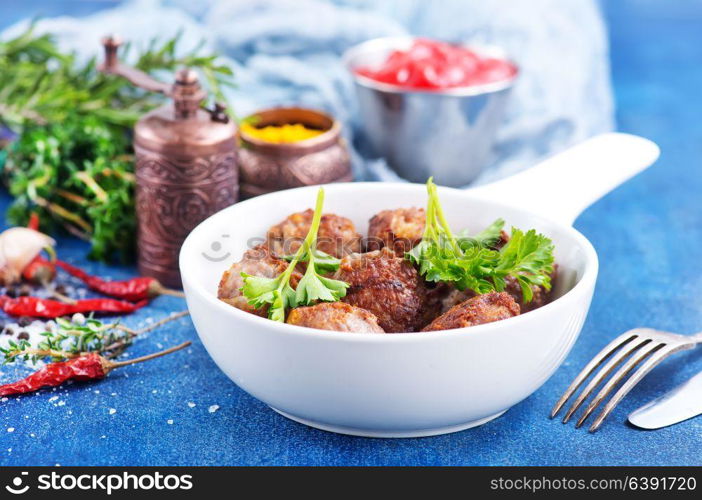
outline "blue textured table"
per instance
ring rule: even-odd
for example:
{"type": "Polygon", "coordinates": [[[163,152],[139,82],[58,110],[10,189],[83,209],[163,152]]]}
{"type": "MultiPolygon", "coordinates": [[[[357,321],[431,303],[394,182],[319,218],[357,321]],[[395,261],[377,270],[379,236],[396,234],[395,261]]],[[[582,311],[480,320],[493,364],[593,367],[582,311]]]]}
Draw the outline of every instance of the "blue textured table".
{"type": "MultiPolygon", "coordinates": [[[[115,372],[106,381],[0,402],[0,465],[93,465],[362,464],[470,464],[489,465],[702,464],[702,417],[656,432],[639,431],[624,423],[630,411],[702,369],[701,351],[680,355],[657,369],[635,389],[598,433],[592,435],[546,418],[551,405],[582,366],[612,337],[632,327],[644,325],[686,333],[702,328],[702,304],[698,299],[702,283],[702,214],[700,198],[702,191],[702,129],[699,125],[702,90],[702,8],[692,9],[693,2],[619,2],[608,2],[605,13],[612,27],[612,61],[620,130],[652,138],[664,151],[657,165],[596,204],[579,218],[575,226],[591,240],[600,255],[601,272],[590,315],[569,359],[540,390],[496,420],[478,428],[451,435],[423,439],[391,440],[364,439],[324,433],[287,420],[235,387],[209,359],[188,320],[152,333],[129,349],[134,356],[188,339],[194,342],[190,351],[115,372]],[[217,404],[221,408],[212,414],[207,407],[217,404]]],[[[146,310],[125,321],[134,325],[148,316],[158,318],[183,307],[178,298],[159,298],[146,310]]],[[[86,247],[73,239],[64,239],[58,243],[63,256],[81,263],[86,247]]],[[[116,277],[130,277],[135,270],[91,265],[94,271],[116,277]]],[[[11,378],[13,372],[5,367],[0,380],[11,378]]],[[[15,10],[6,22],[19,15],[15,10]]]]}

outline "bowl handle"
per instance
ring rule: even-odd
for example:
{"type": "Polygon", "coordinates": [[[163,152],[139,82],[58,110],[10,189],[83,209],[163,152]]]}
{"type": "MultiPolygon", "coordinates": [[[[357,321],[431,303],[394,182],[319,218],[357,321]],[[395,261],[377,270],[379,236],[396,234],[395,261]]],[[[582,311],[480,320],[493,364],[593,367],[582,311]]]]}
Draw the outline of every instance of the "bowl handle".
{"type": "Polygon", "coordinates": [[[623,133],[608,133],[593,137],[526,170],[502,180],[471,189],[471,195],[501,201],[557,221],[571,225],[580,213],[597,200],[633,176],[647,168],[658,158],[660,151],[655,143],[645,138],[623,133]]]}

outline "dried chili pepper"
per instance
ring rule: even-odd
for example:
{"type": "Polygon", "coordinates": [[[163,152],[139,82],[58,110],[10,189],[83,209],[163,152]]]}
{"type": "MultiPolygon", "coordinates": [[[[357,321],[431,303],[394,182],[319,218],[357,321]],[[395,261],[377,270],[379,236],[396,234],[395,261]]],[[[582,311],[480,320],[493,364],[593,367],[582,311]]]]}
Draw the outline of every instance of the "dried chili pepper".
{"type": "Polygon", "coordinates": [[[13,316],[25,316],[47,318],[53,318],[80,313],[131,313],[147,304],[146,299],[135,303],[112,299],[103,298],[78,300],[68,303],[28,296],[13,298],[6,295],[0,295],[0,308],[7,314],[13,316]]]}
{"type": "Polygon", "coordinates": [[[56,268],[54,263],[40,255],[38,255],[22,270],[22,275],[24,279],[30,282],[38,284],[45,285],[53,280],[56,274],[56,268]]]}
{"type": "Polygon", "coordinates": [[[142,362],[177,351],[189,346],[191,342],[189,341],[162,351],[127,361],[114,362],[96,353],[90,353],[67,361],[52,363],[23,379],[16,382],[0,386],[0,396],[23,394],[37,391],[43,387],[51,387],[58,386],[70,380],[79,381],[84,381],[101,379],[108,375],[115,368],[142,362]]]}
{"type": "Polygon", "coordinates": [[[84,282],[90,289],[108,296],[134,302],[142,300],[147,300],[163,294],[172,295],[182,297],[183,293],[166,288],[154,278],[148,277],[139,277],[127,280],[111,281],[89,274],[81,269],[61,260],[57,260],[56,265],[68,273],[84,282]]]}
{"type": "Polygon", "coordinates": [[[40,226],[40,220],[38,215],[36,212],[32,212],[28,221],[27,226],[30,230],[31,229],[38,231],[40,226]]]}

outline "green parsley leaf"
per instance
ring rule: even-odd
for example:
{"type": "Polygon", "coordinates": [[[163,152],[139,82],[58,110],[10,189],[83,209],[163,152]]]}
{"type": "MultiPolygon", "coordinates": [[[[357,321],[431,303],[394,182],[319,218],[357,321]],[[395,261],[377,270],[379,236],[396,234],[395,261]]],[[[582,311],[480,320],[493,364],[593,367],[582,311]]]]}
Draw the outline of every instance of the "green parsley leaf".
{"type": "Polygon", "coordinates": [[[457,238],[462,250],[466,250],[476,246],[487,248],[491,248],[500,240],[502,231],[505,224],[505,220],[498,218],[489,226],[475,235],[471,236],[467,233],[467,230],[462,231],[457,238]]]}
{"type": "Polygon", "coordinates": [[[315,210],[310,228],[306,237],[299,249],[293,256],[283,257],[290,262],[285,271],[275,278],[264,278],[241,273],[245,281],[241,291],[253,307],[260,308],[270,304],[268,315],[269,319],[281,322],[285,321],[287,310],[298,306],[311,305],[319,301],[335,302],[346,295],[347,283],[322,276],[321,273],[334,271],[339,268],[340,260],[317,249],[316,242],[323,209],[324,191],[319,188],[315,210]],[[295,268],[299,262],[307,262],[307,268],[295,291],[290,284],[290,279],[295,268]]]}
{"type": "Polygon", "coordinates": [[[505,279],[509,276],[517,280],[522,290],[524,302],[530,302],[533,297],[533,286],[541,286],[549,291],[554,259],[553,254],[554,246],[550,239],[532,229],[525,233],[513,227],[510,239],[499,251],[493,248],[499,239],[505,223],[503,219],[498,219],[485,229],[474,236],[469,236],[464,232],[456,239],[447,222],[438,198],[437,188],[430,177],[427,183],[428,200],[426,212],[427,220],[422,241],[406,254],[406,258],[414,263],[427,281],[451,283],[460,290],[469,289],[481,294],[493,291],[503,291],[507,285],[505,279]]]}

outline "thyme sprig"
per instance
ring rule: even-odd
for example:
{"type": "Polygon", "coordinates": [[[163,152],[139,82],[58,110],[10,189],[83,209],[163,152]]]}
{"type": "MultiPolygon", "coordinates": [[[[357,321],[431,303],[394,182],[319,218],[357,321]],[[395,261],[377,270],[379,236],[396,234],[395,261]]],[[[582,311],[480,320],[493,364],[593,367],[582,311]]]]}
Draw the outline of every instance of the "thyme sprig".
{"type": "Polygon", "coordinates": [[[57,318],[52,326],[47,325],[47,330],[40,335],[44,338],[35,345],[23,338],[18,341],[10,340],[6,348],[0,348],[0,353],[4,355],[3,365],[20,360],[29,361],[35,363],[40,360],[62,361],[93,352],[102,354],[109,358],[115,357],[122,353],[132,343],[135,338],[163,325],[168,322],[187,315],[189,311],[181,311],[141,329],[133,329],[121,324],[117,321],[107,323],[91,317],[82,319],[75,317],[70,320],[63,318],[57,318]]]}

